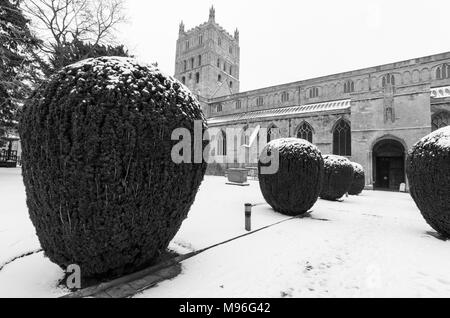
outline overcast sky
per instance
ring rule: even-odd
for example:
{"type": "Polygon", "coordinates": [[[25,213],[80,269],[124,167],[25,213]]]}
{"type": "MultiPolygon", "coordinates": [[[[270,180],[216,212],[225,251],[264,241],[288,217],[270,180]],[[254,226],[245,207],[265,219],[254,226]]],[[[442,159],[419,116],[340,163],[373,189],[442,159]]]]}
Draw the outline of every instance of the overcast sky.
{"type": "Polygon", "coordinates": [[[237,26],[240,31],[241,63],[241,91],[253,89],[331,74],[444,52],[450,51],[450,0],[312,0],[308,1],[296,0],[161,0],[156,1],[140,0],[126,0],[129,23],[121,28],[120,40],[128,46],[131,52],[141,59],[150,62],[158,62],[161,69],[170,74],[174,74],[175,52],[179,21],[184,20],[187,30],[208,20],[209,6],[214,5],[216,9],[216,22],[232,33],[237,26]]]}

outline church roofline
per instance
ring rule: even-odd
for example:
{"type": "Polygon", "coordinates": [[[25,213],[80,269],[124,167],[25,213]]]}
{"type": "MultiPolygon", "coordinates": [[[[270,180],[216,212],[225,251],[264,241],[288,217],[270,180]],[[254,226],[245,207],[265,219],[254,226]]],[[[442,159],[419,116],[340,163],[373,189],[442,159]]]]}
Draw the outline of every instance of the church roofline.
{"type": "Polygon", "coordinates": [[[305,86],[316,85],[329,80],[350,78],[354,76],[359,76],[370,73],[376,73],[386,71],[386,72],[391,71],[405,67],[410,67],[414,65],[418,65],[435,62],[443,60],[450,59],[450,51],[432,55],[395,62],[364,68],[328,75],[307,79],[281,84],[251,90],[227,96],[215,98],[209,100],[210,103],[221,101],[227,99],[233,99],[250,95],[269,90],[278,90],[283,87],[288,88],[292,86],[305,86]]]}

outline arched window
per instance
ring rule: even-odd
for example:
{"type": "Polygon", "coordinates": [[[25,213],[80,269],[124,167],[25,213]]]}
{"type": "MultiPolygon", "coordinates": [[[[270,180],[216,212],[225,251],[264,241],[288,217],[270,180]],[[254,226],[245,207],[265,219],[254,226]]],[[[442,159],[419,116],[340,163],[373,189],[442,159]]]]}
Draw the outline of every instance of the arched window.
{"type": "Polygon", "coordinates": [[[351,148],[351,129],[350,124],[345,121],[346,120],[341,119],[336,123],[333,133],[333,154],[343,156],[351,156],[352,153],[351,148]]]}
{"type": "Polygon", "coordinates": [[[444,64],[440,66],[436,69],[436,79],[440,80],[442,79],[446,79],[450,78],[450,65],[446,64],[444,64]]]}
{"type": "Polygon", "coordinates": [[[232,72],[233,68],[231,65],[229,68],[229,74],[232,75],[232,72]]]}
{"type": "Polygon", "coordinates": [[[199,38],[199,45],[202,45],[203,43],[203,35],[200,35],[199,38]]]}
{"type": "Polygon", "coordinates": [[[297,134],[297,138],[306,140],[312,143],[313,141],[313,130],[311,126],[306,122],[304,122],[298,129],[297,134]]]}
{"type": "Polygon", "coordinates": [[[196,75],[196,83],[199,84],[200,82],[200,73],[197,72],[196,75]]]}
{"type": "Polygon", "coordinates": [[[218,78],[218,82],[221,82],[222,81],[222,77],[219,73],[218,78]]]}
{"type": "Polygon", "coordinates": [[[218,140],[218,148],[217,146],[219,156],[226,156],[227,154],[227,140],[225,131],[222,130],[219,135],[218,140]]]}
{"type": "Polygon", "coordinates": [[[317,98],[319,95],[319,88],[317,87],[313,87],[315,88],[311,88],[309,91],[309,94],[310,98],[317,98]]]}
{"type": "Polygon", "coordinates": [[[184,71],[187,71],[187,62],[188,61],[184,60],[184,71]]]}
{"type": "Polygon", "coordinates": [[[353,93],[355,90],[355,85],[353,81],[351,80],[350,80],[345,83],[344,84],[344,93],[348,94],[349,93],[353,93]]]}
{"type": "Polygon", "coordinates": [[[441,67],[438,67],[436,70],[436,79],[440,80],[441,78],[442,80],[442,71],[441,67]]]}
{"type": "Polygon", "coordinates": [[[286,102],[289,101],[289,94],[288,92],[284,92],[283,91],[282,96],[281,98],[282,102],[286,102]]]}
{"type": "Polygon", "coordinates": [[[264,102],[264,101],[263,97],[258,97],[257,100],[257,106],[259,107],[263,106],[264,102]]]}
{"type": "Polygon", "coordinates": [[[186,84],[186,78],[184,75],[182,78],[182,83],[185,84],[186,84]]]}
{"type": "Polygon", "coordinates": [[[432,127],[433,131],[437,130],[439,129],[450,125],[450,112],[444,111],[434,115],[432,119],[432,127]]]}
{"type": "Polygon", "coordinates": [[[386,74],[382,79],[382,87],[384,88],[388,86],[395,86],[395,76],[392,74],[386,74]]]}
{"type": "Polygon", "coordinates": [[[236,109],[241,109],[242,105],[240,100],[237,100],[236,103],[236,109]]]}
{"type": "Polygon", "coordinates": [[[216,108],[216,112],[219,112],[217,113],[222,112],[223,108],[222,109],[222,104],[217,104],[216,108]]]}
{"type": "Polygon", "coordinates": [[[192,70],[194,67],[194,61],[195,63],[194,58],[191,58],[190,62],[190,66],[192,70]]]}
{"type": "Polygon", "coordinates": [[[217,67],[220,68],[220,59],[217,59],[217,67]]]}
{"type": "Polygon", "coordinates": [[[267,131],[267,141],[268,143],[279,138],[279,128],[275,125],[270,125],[267,131]]]}
{"type": "Polygon", "coordinates": [[[198,66],[201,66],[202,64],[202,57],[200,54],[198,57],[198,66]]]}
{"type": "Polygon", "coordinates": [[[233,88],[233,83],[234,82],[230,81],[230,88],[233,88]]]}

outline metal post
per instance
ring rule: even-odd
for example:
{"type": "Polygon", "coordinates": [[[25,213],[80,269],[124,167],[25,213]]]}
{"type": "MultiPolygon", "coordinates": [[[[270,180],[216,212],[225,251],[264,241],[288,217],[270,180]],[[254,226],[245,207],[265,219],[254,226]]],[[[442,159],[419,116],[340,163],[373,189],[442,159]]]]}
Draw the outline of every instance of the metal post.
{"type": "Polygon", "coordinates": [[[252,208],[253,206],[254,205],[246,203],[248,204],[245,204],[245,227],[246,231],[250,232],[252,229],[251,220],[252,212],[252,208]]]}

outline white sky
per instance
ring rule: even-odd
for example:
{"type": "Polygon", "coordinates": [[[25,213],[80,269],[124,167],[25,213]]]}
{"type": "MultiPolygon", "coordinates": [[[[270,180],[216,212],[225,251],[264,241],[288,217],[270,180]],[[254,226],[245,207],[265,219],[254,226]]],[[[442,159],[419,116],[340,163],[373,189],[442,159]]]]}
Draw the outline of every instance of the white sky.
{"type": "Polygon", "coordinates": [[[232,33],[237,26],[240,31],[241,61],[241,91],[253,89],[331,74],[444,52],[450,51],[450,0],[444,0],[308,0],[183,0],[126,0],[129,23],[121,28],[120,41],[127,45],[131,52],[141,59],[150,62],[158,62],[162,70],[170,74],[174,74],[175,52],[179,21],[184,20],[187,30],[208,20],[209,8],[213,3],[216,9],[216,22],[232,33]]]}

